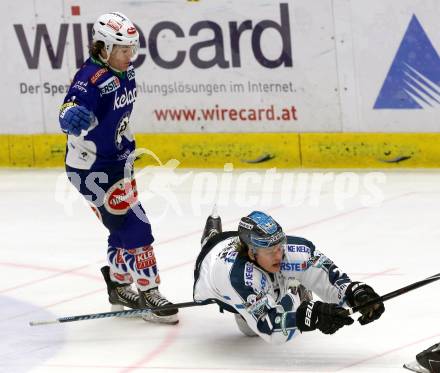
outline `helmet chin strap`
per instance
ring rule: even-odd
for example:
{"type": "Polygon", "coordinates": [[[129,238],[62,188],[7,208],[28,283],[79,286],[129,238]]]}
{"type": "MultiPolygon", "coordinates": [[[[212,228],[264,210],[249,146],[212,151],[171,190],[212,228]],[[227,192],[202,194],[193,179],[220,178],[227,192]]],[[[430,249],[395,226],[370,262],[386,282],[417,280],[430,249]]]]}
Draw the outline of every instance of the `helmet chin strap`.
{"type": "MultiPolygon", "coordinates": [[[[108,61],[110,57],[111,52],[108,52],[107,50],[107,58],[104,58],[101,53],[99,53],[99,57],[102,63],[103,62],[104,64],[108,64],[108,61]]],[[[113,47],[112,48],[113,50],[113,47]]]]}

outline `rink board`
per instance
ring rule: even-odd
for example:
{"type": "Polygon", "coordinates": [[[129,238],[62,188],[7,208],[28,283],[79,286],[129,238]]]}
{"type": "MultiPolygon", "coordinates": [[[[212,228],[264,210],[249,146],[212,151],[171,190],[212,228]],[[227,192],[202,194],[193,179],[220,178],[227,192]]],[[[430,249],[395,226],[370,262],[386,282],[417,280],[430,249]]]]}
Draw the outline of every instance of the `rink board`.
{"type": "MultiPolygon", "coordinates": [[[[344,0],[284,0],[269,2],[261,0],[226,0],[193,2],[177,0],[159,2],[154,0],[132,1],[108,0],[105,8],[120,10],[134,21],[141,35],[139,54],[134,62],[137,86],[137,100],[130,122],[134,132],[143,133],[351,133],[429,133],[440,132],[440,123],[437,118],[440,110],[440,39],[438,25],[440,20],[438,0],[375,0],[354,3],[344,0]]],[[[0,101],[5,109],[0,120],[0,134],[22,134],[59,133],[58,110],[74,75],[86,57],[91,27],[96,19],[104,10],[99,2],[80,0],[74,2],[20,1],[5,0],[0,3],[0,13],[15,15],[0,24],[3,46],[9,53],[4,63],[0,101]]]]}
{"type": "MultiPolygon", "coordinates": [[[[377,133],[258,133],[239,134],[227,133],[208,135],[197,133],[193,134],[136,134],[137,147],[141,154],[137,162],[139,166],[151,165],[160,166],[173,159],[179,161],[179,167],[188,168],[223,168],[225,164],[231,163],[234,168],[372,168],[440,168],[440,134],[436,133],[405,134],[377,133]]],[[[52,134],[38,135],[0,135],[0,167],[62,167],[64,163],[65,149],[65,136],[52,134]]]]}
{"type": "MultiPolygon", "coordinates": [[[[154,153],[153,163],[177,159],[181,167],[222,168],[226,162],[237,168],[297,168],[301,167],[372,168],[440,167],[438,141],[440,130],[440,56],[438,0],[413,1],[373,0],[356,4],[343,0],[320,0],[240,1],[195,2],[175,0],[164,2],[145,0],[140,2],[108,0],[107,9],[119,9],[134,20],[141,36],[139,55],[135,62],[138,98],[129,124],[137,135],[137,145],[154,153]]],[[[5,108],[0,123],[0,167],[62,167],[65,153],[65,140],[59,128],[58,111],[72,78],[86,56],[91,26],[103,9],[99,3],[82,0],[64,3],[25,0],[21,2],[7,1],[0,2],[0,10],[15,17],[0,24],[5,50],[12,51],[5,62],[3,88],[0,92],[0,100],[5,108]]],[[[138,163],[142,165],[151,162],[151,157],[143,156],[138,163]]]]}

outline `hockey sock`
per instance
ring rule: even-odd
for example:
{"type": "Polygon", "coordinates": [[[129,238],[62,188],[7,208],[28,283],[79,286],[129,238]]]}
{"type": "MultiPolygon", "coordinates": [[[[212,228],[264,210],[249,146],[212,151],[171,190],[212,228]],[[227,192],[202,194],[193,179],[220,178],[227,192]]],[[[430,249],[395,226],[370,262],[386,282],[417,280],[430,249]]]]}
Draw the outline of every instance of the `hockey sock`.
{"type": "Polygon", "coordinates": [[[115,282],[122,284],[130,284],[134,281],[128,270],[123,257],[123,249],[110,246],[108,248],[107,257],[110,269],[110,279],[115,282]]]}
{"type": "Polygon", "coordinates": [[[156,259],[154,254],[153,247],[148,245],[149,246],[140,247],[135,249],[123,250],[123,257],[129,272],[135,281],[137,288],[141,291],[145,291],[158,286],[160,283],[160,277],[158,273],[158,269],[156,263],[156,259]]]}

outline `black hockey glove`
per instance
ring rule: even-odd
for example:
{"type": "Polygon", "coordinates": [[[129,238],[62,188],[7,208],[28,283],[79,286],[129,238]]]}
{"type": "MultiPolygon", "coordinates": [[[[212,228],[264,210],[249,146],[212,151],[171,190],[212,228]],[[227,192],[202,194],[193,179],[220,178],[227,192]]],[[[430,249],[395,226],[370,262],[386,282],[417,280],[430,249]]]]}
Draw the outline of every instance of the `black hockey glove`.
{"type": "Polygon", "coordinates": [[[318,329],[325,334],[333,334],[339,329],[346,325],[350,325],[355,321],[348,316],[347,310],[335,304],[325,303],[318,301],[303,301],[296,311],[296,322],[298,329],[302,332],[318,329]]]}
{"type": "MultiPolygon", "coordinates": [[[[364,304],[371,300],[380,297],[370,286],[360,282],[352,282],[348,287],[345,294],[347,300],[347,304],[352,307],[364,304]]],[[[362,315],[358,320],[361,325],[364,325],[369,323],[380,318],[385,309],[383,302],[381,302],[362,309],[361,307],[360,312],[362,315]]]]}

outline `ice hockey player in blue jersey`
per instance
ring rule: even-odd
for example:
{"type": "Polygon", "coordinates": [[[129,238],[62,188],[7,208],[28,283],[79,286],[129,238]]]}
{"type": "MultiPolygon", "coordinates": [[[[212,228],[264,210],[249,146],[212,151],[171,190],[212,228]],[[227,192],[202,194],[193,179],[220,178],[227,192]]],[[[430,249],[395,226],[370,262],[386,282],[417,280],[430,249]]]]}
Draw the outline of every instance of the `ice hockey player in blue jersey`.
{"type": "MultiPolygon", "coordinates": [[[[107,285],[109,302],[113,305],[113,309],[158,307],[170,303],[159,291],[160,278],[152,244],[154,240],[149,221],[138,199],[133,167],[135,143],[129,124],[131,114],[136,97],[135,71],[131,61],[135,59],[137,53],[139,34],[132,22],[124,14],[117,12],[101,15],[93,26],[92,32],[93,42],[90,49],[90,56],[75,75],[59,113],[59,120],[62,131],[67,134],[66,159],[66,170],[70,181],[88,201],[95,213],[109,231],[107,256],[109,265],[101,269],[107,285]],[[133,282],[137,289],[132,288],[133,282]]],[[[177,309],[147,314],[144,318],[148,321],[177,324],[177,309]]]]}
{"type": "MultiPolygon", "coordinates": [[[[202,249],[197,259],[194,274],[194,301],[214,300],[222,310],[234,313],[239,330],[248,336],[259,336],[269,343],[280,344],[288,341],[297,334],[318,329],[325,334],[333,334],[339,329],[354,322],[347,314],[343,307],[363,304],[378,296],[372,288],[364,283],[354,282],[327,257],[316,249],[312,242],[300,237],[286,236],[280,226],[273,218],[262,212],[255,211],[240,220],[238,231],[222,232],[220,217],[215,215],[208,217],[202,237],[202,249]],[[322,301],[312,299],[312,293],[318,295],[322,301]]],[[[380,303],[362,310],[358,322],[363,325],[378,319],[384,311],[384,304],[380,303]]]]}

